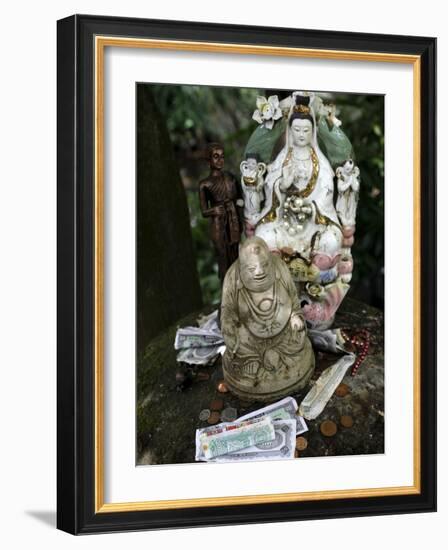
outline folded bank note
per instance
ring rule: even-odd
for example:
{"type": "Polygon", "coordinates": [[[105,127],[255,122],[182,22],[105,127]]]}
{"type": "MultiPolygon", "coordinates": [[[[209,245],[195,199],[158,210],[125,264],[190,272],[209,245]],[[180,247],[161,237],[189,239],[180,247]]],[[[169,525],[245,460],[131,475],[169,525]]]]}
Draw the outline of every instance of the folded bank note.
{"type": "Polygon", "coordinates": [[[295,455],[296,433],[296,422],[292,419],[284,419],[273,422],[275,436],[273,440],[262,443],[227,454],[218,456],[210,460],[210,462],[243,462],[269,460],[277,460],[292,459],[295,455]]]}
{"type": "Polygon", "coordinates": [[[250,419],[259,418],[267,416],[274,421],[278,420],[291,419],[296,421],[296,435],[306,432],[308,428],[303,417],[297,415],[298,406],[296,400],[291,397],[286,397],[286,398],[262,408],[247,414],[237,419],[237,421],[242,421],[250,419]]]}
{"type": "Polygon", "coordinates": [[[198,445],[199,447],[199,452],[207,460],[226,454],[265,443],[275,439],[275,433],[273,424],[270,418],[266,417],[245,422],[223,423],[213,430],[208,429],[198,430],[196,441],[198,455],[198,445]]]}

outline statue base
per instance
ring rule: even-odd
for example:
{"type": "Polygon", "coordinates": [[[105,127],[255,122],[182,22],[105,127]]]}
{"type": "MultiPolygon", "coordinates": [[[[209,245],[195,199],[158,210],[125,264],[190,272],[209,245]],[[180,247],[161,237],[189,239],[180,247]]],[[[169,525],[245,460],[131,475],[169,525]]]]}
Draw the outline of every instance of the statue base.
{"type": "Polygon", "coordinates": [[[227,351],[223,357],[223,369],[224,379],[230,391],[242,400],[251,401],[270,402],[296,393],[307,386],[315,368],[315,356],[310,341],[306,338],[304,345],[297,357],[297,361],[294,367],[288,369],[287,373],[280,376],[275,370],[272,372],[265,372],[262,379],[255,378],[249,370],[254,367],[251,365],[246,366],[238,364],[238,357],[231,358],[227,351]]]}

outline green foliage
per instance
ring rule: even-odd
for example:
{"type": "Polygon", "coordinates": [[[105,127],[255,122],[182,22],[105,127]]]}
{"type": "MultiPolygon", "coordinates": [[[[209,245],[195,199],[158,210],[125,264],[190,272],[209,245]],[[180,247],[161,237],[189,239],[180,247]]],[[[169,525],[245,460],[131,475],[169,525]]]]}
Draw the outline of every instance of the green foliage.
{"type": "Polygon", "coordinates": [[[216,260],[215,253],[209,237],[208,224],[208,220],[203,218],[200,210],[198,193],[193,189],[187,192],[187,197],[190,214],[192,235],[196,253],[197,263],[197,268],[201,286],[203,301],[206,304],[219,304],[221,287],[218,275],[218,266],[216,260]]]}
{"type": "Polygon", "coordinates": [[[215,252],[209,236],[208,221],[202,217],[199,206],[198,193],[198,182],[209,173],[208,163],[204,160],[207,144],[211,142],[221,142],[225,150],[225,169],[235,174],[239,174],[239,165],[242,159],[242,155],[250,136],[257,126],[256,122],[250,119],[260,90],[245,88],[234,88],[176,85],[158,85],[151,85],[159,108],[165,117],[186,191],[189,207],[192,233],[196,254],[198,271],[204,303],[219,303],[221,287],[219,279],[215,252]]]}
{"type": "Polygon", "coordinates": [[[256,127],[256,123],[250,119],[259,90],[247,88],[242,88],[175,85],[153,85],[155,95],[159,108],[166,118],[167,124],[175,150],[179,153],[180,157],[188,161],[200,159],[208,143],[215,141],[221,142],[225,148],[227,169],[237,169],[241,160],[241,153],[244,149],[250,134],[256,127]]]}
{"type": "Polygon", "coordinates": [[[344,130],[353,145],[356,157],[356,163],[359,167],[361,175],[360,200],[357,215],[357,229],[352,253],[355,261],[352,283],[353,290],[352,294],[378,307],[382,307],[384,302],[384,113],[384,97],[375,95],[335,94],[334,99],[339,109],[338,117],[343,121],[344,130]]]}

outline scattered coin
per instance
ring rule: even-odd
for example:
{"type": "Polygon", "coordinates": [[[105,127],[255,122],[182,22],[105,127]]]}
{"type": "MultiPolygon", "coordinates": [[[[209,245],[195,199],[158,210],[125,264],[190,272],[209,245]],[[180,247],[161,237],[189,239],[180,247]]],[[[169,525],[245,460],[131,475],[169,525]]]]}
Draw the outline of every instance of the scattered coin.
{"type": "Polygon", "coordinates": [[[208,409],[204,409],[200,411],[199,416],[199,420],[203,421],[207,421],[209,418],[211,414],[211,411],[208,409]]]}
{"type": "Polygon", "coordinates": [[[331,437],[335,435],[337,431],[337,427],[336,423],[330,420],[326,420],[320,424],[320,430],[323,435],[327,437],[331,437]]]}
{"type": "Polygon", "coordinates": [[[350,428],[353,426],[354,422],[352,417],[348,415],[343,415],[342,417],[341,415],[340,421],[341,425],[346,428],[350,428]]]}
{"type": "Polygon", "coordinates": [[[231,422],[235,421],[238,415],[237,410],[236,408],[231,407],[227,407],[222,411],[221,416],[221,420],[224,422],[231,422]]]}
{"type": "Polygon", "coordinates": [[[307,439],[301,436],[300,436],[296,438],[296,450],[301,451],[305,450],[307,448],[308,444],[307,439]]]}
{"type": "Polygon", "coordinates": [[[335,393],[338,397],[345,397],[350,391],[350,390],[349,386],[343,383],[342,383],[336,388],[335,393]]]}
{"type": "Polygon", "coordinates": [[[229,388],[228,387],[224,381],[220,381],[217,387],[218,392],[222,393],[226,393],[229,392],[229,388]]]}
{"type": "Polygon", "coordinates": [[[210,409],[213,411],[220,411],[222,410],[224,406],[224,402],[223,399],[214,399],[210,404],[210,409]]]}
{"type": "Polygon", "coordinates": [[[204,381],[209,380],[210,376],[208,373],[204,372],[198,372],[197,375],[197,380],[200,381],[204,381]]]}
{"type": "Polygon", "coordinates": [[[208,424],[212,425],[218,423],[220,420],[220,416],[219,412],[215,411],[212,411],[207,421],[208,423],[208,424]]]}

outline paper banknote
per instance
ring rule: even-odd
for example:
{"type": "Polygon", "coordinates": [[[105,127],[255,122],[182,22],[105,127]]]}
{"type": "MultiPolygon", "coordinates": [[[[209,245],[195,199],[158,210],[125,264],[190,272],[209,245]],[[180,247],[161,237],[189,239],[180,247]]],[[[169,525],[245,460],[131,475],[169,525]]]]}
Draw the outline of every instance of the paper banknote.
{"type": "Polygon", "coordinates": [[[293,419],[296,423],[296,435],[306,432],[308,428],[303,418],[297,415],[298,406],[296,400],[291,397],[287,397],[275,403],[247,414],[237,419],[239,421],[243,421],[249,419],[258,418],[266,416],[270,417],[273,421],[287,419],[293,419]]]}
{"type": "Polygon", "coordinates": [[[231,422],[223,422],[214,426],[210,426],[203,428],[196,429],[195,442],[196,440],[196,451],[195,460],[205,460],[205,456],[200,444],[200,437],[204,435],[211,437],[212,436],[223,433],[228,430],[234,429],[243,425],[251,425],[258,422],[260,419],[249,419],[249,420],[242,422],[235,421],[231,422]]]}
{"type": "Polygon", "coordinates": [[[225,346],[223,338],[218,325],[218,309],[208,315],[198,319],[199,327],[193,326],[178,328],[175,338],[174,348],[179,351],[176,361],[196,365],[204,365],[213,363],[219,354],[223,354],[225,350],[225,346]]]}
{"type": "Polygon", "coordinates": [[[294,419],[286,419],[273,422],[275,438],[267,442],[258,444],[241,450],[213,458],[208,462],[241,462],[271,460],[281,460],[294,458],[295,453],[296,435],[296,427],[294,419]]]}
{"type": "Polygon", "coordinates": [[[206,330],[219,334],[221,334],[220,329],[218,323],[218,315],[219,311],[215,309],[210,315],[203,316],[198,319],[198,323],[200,328],[206,330]]]}
{"type": "Polygon", "coordinates": [[[312,342],[313,348],[317,349],[321,351],[335,353],[345,353],[343,345],[344,341],[342,337],[339,329],[318,330],[308,329],[307,333],[309,338],[312,342]]]}
{"type": "Polygon", "coordinates": [[[204,347],[213,346],[224,343],[223,337],[219,334],[199,328],[191,327],[177,329],[174,346],[176,350],[197,347],[204,347]]]}
{"type": "Polygon", "coordinates": [[[340,358],[335,364],[323,371],[315,384],[307,394],[301,403],[299,413],[309,420],[315,419],[323,410],[337,387],[341,382],[350,366],[353,364],[356,358],[355,354],[347,354],[340,358]]]}
{"type": "Polygon", "coordinates": [[[203,431],[198,436],[200,451],[207,460],[244,449],[266,443],[275,439],[275,433],[272,421],[266,417],[252,422],[232,423],[223,426],[222,429],[211,431],[203,431]]]}
{"type": "Polygon", "coordinates": [[[198,347],[194,347],[180,350],[176,358],[177,362],[184,362],[189,364],[204,365],[211,363],[215,360],[218,355],[223,354],[225,350],[225,346],[222,344],[214,346],[198,347]]]}

